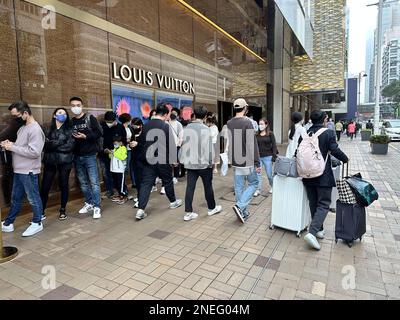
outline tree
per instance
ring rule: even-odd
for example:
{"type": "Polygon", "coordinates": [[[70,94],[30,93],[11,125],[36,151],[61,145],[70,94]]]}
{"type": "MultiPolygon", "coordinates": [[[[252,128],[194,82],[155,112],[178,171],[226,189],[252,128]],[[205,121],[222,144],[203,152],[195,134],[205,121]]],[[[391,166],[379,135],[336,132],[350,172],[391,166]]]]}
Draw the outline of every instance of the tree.
{"type": "Polygon", "coordinates": [[[394,111],[396,117],[399,117],[400,105],[400,80],[395,80],[390,84],[385,87],[382,91],[382,96],[389,99],[394,103],[393,107],[394,111]]]}

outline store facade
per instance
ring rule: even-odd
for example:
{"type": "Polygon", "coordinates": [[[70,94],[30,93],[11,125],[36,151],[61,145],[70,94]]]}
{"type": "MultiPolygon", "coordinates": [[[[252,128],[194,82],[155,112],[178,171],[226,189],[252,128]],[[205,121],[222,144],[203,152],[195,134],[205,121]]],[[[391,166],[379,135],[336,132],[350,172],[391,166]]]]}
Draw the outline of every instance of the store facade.
{"type": "Polygon", "coordinates": [[[290,71],[290,53],[295,36],[272,0],[201,0],[197,1],[165,0],[0,0],[0,50],[2,58],[0,62],[0,113],[3,120],[0,125],[0,131],[4,128],[8,114],[7,107],[14,101],[22,99],[31,105],[36,119],[45,126],[51,121],[51,114],[56,107],[68,105],[70,96],[81,96],[87,111],[99,117],[110,109],[120,113],[127,112],[145,119],[149,112],[158,102],[165,101],[185,111],[186,116],[190,115],[189,109],[196,105],[205,105],[211,111],[218,113],[221,127],[232,114],[232,101],[238,97],[244,97],[249,103],[256,119],[266,115],[283,133],[289,124],[282,128],[282,116],[276,117],[275,112],[282,112],[282,101],[275,98],[284,93],[289,83],[274,88],[274,81],[287,82],[291,79],[286,73],[290,71]],[[278,65],[276,61],[276,33],[282,33],[280,47],[286,47],[286,62],[278,65]],[[281,23],[279,29],[271,28],[278,14],[281,23]],[[274,79],[274,75],[279,68],[284,77],[274,79]]]}

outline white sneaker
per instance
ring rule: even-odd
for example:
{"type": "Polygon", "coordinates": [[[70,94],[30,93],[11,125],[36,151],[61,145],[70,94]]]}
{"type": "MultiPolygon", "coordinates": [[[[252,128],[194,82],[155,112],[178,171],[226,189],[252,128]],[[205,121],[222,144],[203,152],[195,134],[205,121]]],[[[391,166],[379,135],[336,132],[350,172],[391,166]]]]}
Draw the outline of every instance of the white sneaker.
{"type": "Polygon", "coordinates": [[[180,199],[176,199],[176,201],[172,203],[170,203],[170,209],[175,209],[179,207],[183,204],[183,201],[180,199]]]}
{"type": "Polygon", "coordinates": [[[218,205],[213,209],[214,210],[208,211],[208,216],[211,216],[218,213],[222,211],[222,206],[218,205]]]}
{"type": "Polygon", "coordinates": [[[134,198],[134,196],[130,195],[128,196],[128,200],[133,200],[134,198]]]}
{"type": "Polygon", "coordinates": [[[141,220],[147,217],[147,215],[144,210],[140,209],[138,211],[137,210],[136,219],[141,220]]]}
{"type": "Polygon", "coordinates": [[[85,203],[84,207],[81,209],[79,211],[80,214],[86,214],[94,208],[93,205],[86,203],[85,203]]]}
{"type": "Polygon", "coordinates": [[[173,184],[177,184],[178,182],[177,178],[174,177],[173,180],[173,184]]]}
{"type": "Polygon", "coordinates": [[[32,236],[39,232],[43,230],[43,224],[41,223],[35,223],[31,222],[30,225],[22,235],[23,237],[27,237],[32,236]]]}
{"type": "Polygon", "coordinates": [[[41,221],[47,220],[45,219],[47,218],[45,214],[42,214],[41,219],[41,221]]]}
{"type": "Polygon", "coordinates": [[[321,248],[321,247],[317,240],[315,236],[310,233],[308,233],[304,238],[304,239],[310,247],[315,248],[313,249],[320,250],[321,248]]]}
{"type": "Polygon", "coordinates": [[[153,186],[151,192],[156,192],[157,191],[157,187],[155,186],[153,186]]]}
{"type": "Polygon", "coordinates": [[[189,221],[197,218],[198,216],[198,214],[193,212],[189,213],[186,213],[184,217],[184,221],[189,221]]]}
{"type": "Polygon", "coordinates": [[[320,239],[324,239],[325,235],[325,230],[323,230],[318,232],[317,231],[316,237],[320,239]]]}
{"type": "Polygon", "coordinates": [[[9,233],[14,231],[14,226],[15,225],[11,224],[7,226],[4,225],[4,222],[1,223],[2,231],[2,232],[9,233]]]}
{"type": "Polygon", "coordinates": [[[134,206],[134,208],[138,208],[138,203],[139,205],[138,201],[135,201],[134,206]]]}
{"type": "Polygon", "coordinates": [[[133,199],[134,202],[138,202],[138,198],[137,197],[133,199]]]}
{"type": "Polygon", "coordinates": [[[258,197],[260,195],[260,191],[258,190],[256,190],[253,195],[253,197],[258,197]]]}
{"type": "Polygon", "coordinates": [[[160,194],[165,194],[166,192],[165,191],[165,187],[162,187],[160,191],[160,194]]]}
{"type": "Polygon", "coordinates": [[[101,209],[97,207],[95,207],[94,210],[93,215],[93,219],[100,219],[102,215],[101,214],[101,209]]]}
{"type": "Polygon", "coordinates": [[[161,184],[162,182],[162,180],[161,179],[157,177],[156,180],[156,184],[161,184]]]}
{"type": "Polygon", "coordinates": [[[273,188],[271,188],[269,192],[271,195],[273,192],[273,188]]]}

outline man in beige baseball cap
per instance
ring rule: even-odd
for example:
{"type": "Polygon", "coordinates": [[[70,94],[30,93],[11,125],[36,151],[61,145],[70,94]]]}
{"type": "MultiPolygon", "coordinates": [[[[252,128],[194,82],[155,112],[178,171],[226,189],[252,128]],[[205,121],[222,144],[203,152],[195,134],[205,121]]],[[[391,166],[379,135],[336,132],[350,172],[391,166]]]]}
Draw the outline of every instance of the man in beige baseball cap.
{"type": "Polygon", "coordinates": [[[248,109],[248,105],[245,99],[239,98],[234,101],[233,106],[236,115],[227,124],[229,135],[228,148],[229,156],[234,172],[234,183],[236,202],[233,209],[239,220],[243,223],[248,219],[249,213],[247,208],[258,186],[258,178],[257,173],[261,172],[258,146],[254,129],[251,120],[245,116],[248,109]]]}

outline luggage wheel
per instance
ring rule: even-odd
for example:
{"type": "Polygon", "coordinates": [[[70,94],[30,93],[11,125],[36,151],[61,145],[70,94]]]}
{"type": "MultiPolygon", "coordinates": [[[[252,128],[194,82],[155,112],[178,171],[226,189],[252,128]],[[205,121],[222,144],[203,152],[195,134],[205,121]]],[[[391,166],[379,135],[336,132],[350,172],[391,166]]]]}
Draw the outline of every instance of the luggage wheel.
{"type": "Polygon", "coordinates": [[[275,228],[275,227],[272,223],[269,227],[270,230],[274,230],[275,228]]]}
{"type": "Polygon", "coordinates": [[[351,248],[353,245],[353,241],[348,241],[350,242],[347,242],[348,247],[351,248]]]}

